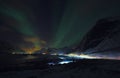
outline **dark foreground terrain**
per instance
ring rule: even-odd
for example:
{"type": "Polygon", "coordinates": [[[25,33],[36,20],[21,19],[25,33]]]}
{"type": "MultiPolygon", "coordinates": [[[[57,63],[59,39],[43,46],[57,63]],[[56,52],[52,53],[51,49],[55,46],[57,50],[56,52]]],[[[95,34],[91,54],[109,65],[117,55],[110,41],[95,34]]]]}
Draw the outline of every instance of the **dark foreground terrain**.
{"type": "MultiPolygon", "coordinates": [[[[116,60],[79,60],[76,62],[63,65],[48,66],[46,69],[41,69],[40,71],[39,67],[35,69],[31,68],[33,69],[25,70],[27,69],[23,70],[19,70],[9,71],[4,72],[6,71],[0,73],[0,78],[120,78],[120,61],[116,60]]],[[[21,69],[23,69],[22,67],[21,69]]]]}

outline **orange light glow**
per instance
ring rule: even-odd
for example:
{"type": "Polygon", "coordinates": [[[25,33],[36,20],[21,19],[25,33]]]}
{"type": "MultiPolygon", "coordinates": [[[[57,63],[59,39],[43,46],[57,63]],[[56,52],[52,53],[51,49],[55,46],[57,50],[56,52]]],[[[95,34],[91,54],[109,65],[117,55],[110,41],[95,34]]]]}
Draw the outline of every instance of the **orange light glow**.
{"type": "Polygon", "coordinates": [[[23,38],[26,43],[26,44],[29,43],[27,44],[31,43],[33,43],[29,45],[31,46],[27,45],[26,45],[24,44],[20,46],[23,51],[27,52],[27,54],[32,54],[37,51],[42,50],[40,49],[44,47],[43,46],[47,43],[45,41],[40,39],[37,37],[25,37],[23,38]]]}
{"type": "Polygon", "coordinates": [[[40,47],[35,47],[31,48],[20,48],[23,50],[26,52],[28,53],[26,54],[32,54],[37,51],[41,49],[40,47]]]}

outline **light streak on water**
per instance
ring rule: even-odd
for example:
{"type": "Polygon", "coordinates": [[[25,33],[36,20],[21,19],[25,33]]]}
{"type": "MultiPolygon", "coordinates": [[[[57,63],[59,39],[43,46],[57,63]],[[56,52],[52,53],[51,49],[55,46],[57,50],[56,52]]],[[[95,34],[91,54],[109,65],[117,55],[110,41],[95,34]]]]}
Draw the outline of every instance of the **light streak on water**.
{"type": "Polygon", "coordinates": [[[120,55],[118,53],[117,56],[115,54],[113,55],[113,54],[109,55],[108,54],[98,54],[97,52],[96,54],[83,54],[82,52],[81,54],[77,54],[77,53],[70,53],[70,54],[66,54],[65,56],[71,57],[75,59],[106,59],[106,60],[108,59],[108,60],[120,60],[120,55]],[[111,56],[112,55],[112,56],[111,56]]]}
{"type": "Polygon", "coordinates": [[[100,59],[100,57],[87,55],[85,54],[78,54],[70,53],[72,54],[67,54],[66,56],[75,58],[80,59],[100,59]]]}

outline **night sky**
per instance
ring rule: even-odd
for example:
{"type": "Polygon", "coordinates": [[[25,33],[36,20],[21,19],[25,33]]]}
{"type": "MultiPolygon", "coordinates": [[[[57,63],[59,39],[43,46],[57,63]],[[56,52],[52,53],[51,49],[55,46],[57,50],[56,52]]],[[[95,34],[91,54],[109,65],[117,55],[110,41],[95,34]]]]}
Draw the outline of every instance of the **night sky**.
{"type": "Polygon", "coordinates": [[[14,45],[15,46],[17,46],[23,50],[26,50],[26,48],[34,48],[31,50],[35,51],[39,50],[44,47],[59,48],[65,47],[68,46],[73,46],[73,47],[80,42],[87,32],[95,25],[96,21],[97,21],[102,18],[114,16],[120,16],[120,1],[118,0],[0,0],[0,40],[2,41],[6,41],[14,45]]]}

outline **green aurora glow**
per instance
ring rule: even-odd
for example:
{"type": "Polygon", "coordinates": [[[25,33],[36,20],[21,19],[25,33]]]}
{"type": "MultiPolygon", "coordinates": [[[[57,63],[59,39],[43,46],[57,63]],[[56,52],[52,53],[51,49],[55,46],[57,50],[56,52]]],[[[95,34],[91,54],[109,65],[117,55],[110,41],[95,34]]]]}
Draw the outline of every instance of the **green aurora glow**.
{"type": "MultiPolygon", "coordinates": [[[[69,46],[71,46],[75,44],[80,42],[83,37],[86,33],[91,27],[88,27],[88,29],[84,30],[84,26],[83,28],[83,32],[80,28],[82,27],[78,25],[81,25],[81,23],[82,22],[78,21],[80,17],[79,14],[79,7],[78,9],[79,5],[79,1],[77,0],[75,1],[71,0],[67,0],[67,4],[65,8],[65,10],[62,16],[60,21],[56,24],[56,21],[54,25],[55,27],[59,27],[55,29],[58,30],[54,33],[56,33],[54,37],[52,42],[54,42],[50,45],[53,45],[50,47],[55,47],[59,48],[69,46]]],[[[58,14],[59,16],[59,12],[54,12],[53,14],[57,16],[58,14]]],[[[60,9],[58,5],[57,6],[56,4],[55,9],[60,9]]],[[[58,1],[55,2],[57,3],[60,1],[56,2],[58,1]]],[[[55,21],[58,19],[53,20],[55,21]]]]}
{"type": "Polygon", "coordinates": [[[20,32],[25,35],[30,36],[35,36],[35,32],[34,34],[33,29],[31,25],[33,24],[30,24],[30,21],[29,23],[25,14],[19,11],[9,7],[10,8],[0,8],[1,9],[0,12],[6,15],[11,18],[12,18],[19,23],[18,26],[12,26],[15,27],[16,31],[17,29],[19,33],[20,32]]]}
{"type": "MultiPolygon", "coordinates": [[[[0,13],[1,13],[7,17],[10,18],[15,19],[13,20],[17,21],[17,25],[15,24],[12,25],[13,28],[17,30],[17,32],[18,32],[24,36],[29,38],[30,37],[38,38],[40,39],[39,41],[35,41],[34,44],[37,48],[38,45],[41,45],[42,41],[41,39],[45,39],[48,47],[56,48],[60,48],[70,46],[74,46],[78,44],[89,30],[95,25],[96,21],[102,18],[106,17],[115,16],[120,14],[120,8],[119,10],[120,5],[119,4],[119,0],[115,2],[114,1],[108,2],[108,0],[47,0],[47,2],[43,0],[34,0],[36,1],[29,0],[25,6],[27,6],[26,8],[30,10],[35,16],[35,18],[31,20],[30,18],[29,20],[29,12],[22,10],[24,9],[16,8],[16,10],[14,5],[11,6],[7,5],[7,0],[3,5],[5,6],[0,5],[0,13]],[[50,38],[46,37],[45,38],[47,32],[47,36],[49,35],[50,38]],[[49,26],[49,22],[52,22],[50,23],[51,28],[49,26]],[[50,31],[47,31],[49,28],[50,28],[50,31]],[[52,33],[52,38],[51,36],[52,33]],[[42,3],[43,1],[43,5],[42,3]],[[38,27],[38,31],[37,29],[38,27]],[[35,21],[32,21],[33,20],[35,21]],[[37,25],[34,25],[35,24],[37,25]],[[16,26],[13,26],[14,25],[16,26]],[[46,29],[46,32],[45,30],[46,29]]],[[[16,4],[20,4],[17,6],[21,7],[23,0],[18,0],[22,3],[17,3],[17,1],[15,0],[11,0],[11,3],[16,4]]],[[[32,17],[32,14],[31,15],[32,17]]]]}
{"type": "MultiPolygon", "coordinates": [[[[11,26],[17,30],[17,32],[21,33],[23,36],[23,37],[27,37],[30,38],[28,37],[33,38],[31,37],[35,38],[33,37],[38,38],[37,34],[34,32],[33,28],[32,23],[29,22],[25,14],[24,13],[9,7],[10,8],[0,8],[1,9],[0,12],[4,14],[5,16],[6,14],[8,18],[9,17],[13,19],[17,22],[18,22],[18,25],[16,26],[11,26]]],[[[41,46],[41,42],[39,41],[36,41],[32,42],[35,48],[36,47],[37,48],[41,46]]]]}

